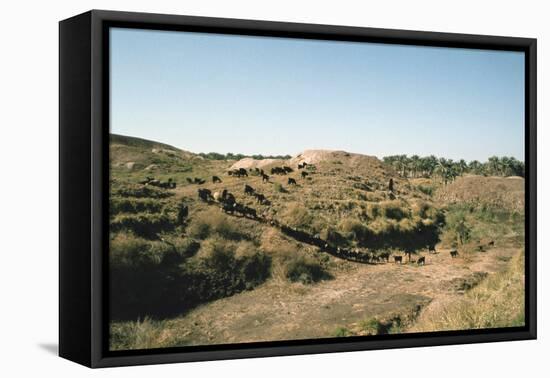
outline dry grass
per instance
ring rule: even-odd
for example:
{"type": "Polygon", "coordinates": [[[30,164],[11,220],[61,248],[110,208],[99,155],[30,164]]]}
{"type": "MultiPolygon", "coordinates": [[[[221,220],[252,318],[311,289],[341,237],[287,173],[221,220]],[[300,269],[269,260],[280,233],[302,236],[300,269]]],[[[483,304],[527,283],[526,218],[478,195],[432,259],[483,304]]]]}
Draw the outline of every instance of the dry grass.
{"type": "Polygon", "coordinates": [[[524,253],[522,252],[513,257],[508,270],[493,274],[458,299],[454,296],[434,303],[425,310],[414,325],[407,330],[407,332],[430,332],[437,331],[508,327],[521,326],[525,325],[524,314],[524,300],[525,287],[524,282],[524,253]]]}
{"type": "MultiPolygon", "coordinates": [[[[339,152],[323,152],[324,160],[314,160],[318,169],[310,170],[306,180],[290,161],[276,161],[273,165],[289,164],[296,170],[288,175],[272,175],[267,183],[252,171],[247,178],[230,177],[226,172],[234,162],[209,160],[180,151],[176,154],[156,151],[138,143],[112,145],[112,166],[113,222],[121,228],[112,230],[113,245],[111,253],[119,265],[137,264],[152,277],[139,278],[134,268],[118,278],[125,284],[134,278],[129,287],[135,295],[145,293],[162,302],[181,297],[183,304],[202,304],[181,312],[181,302],[174,307],[179,313],[168,313],[164,320],[145,310],[111,325],[111,349],[139,349],[156,347],[290,339],[402,332],[416,317],[418,304],[440,303],[422,314],[417,326],[427,328],[430,323],[437,330],[487,327],[522,323],[523,282],[515,275],[519,259],[506,261],[507,255],[495,256],[491,253],[475,253],[478,239],[495,240],[498,249],[504,235],[517,234],[517,247],[522,245],[522,214],[502,216],[492,208],[454,209],[452,203],[467,202],[469,207],[481,200],[506,197],[508,189],[523,190],[523,180],[475,179],[472,185],[498,186],[494,191],[481,186],[471,187],[458,181],[443,188],[429,179],[408,180],[399,177],[377,159],[339,152]],[[390,248],[398,254],[411,245],[423,253],[425,246],[436,242],[433,231],[452,211],[464,211],[471,230],[471,246],[462,246],[460,259],[451,259],[448,252],[427,256],[427,266],[390,264],[360,265],[331,257],[306,244],[297,242],[268,224],[222,213],[218,207],[197,200],[198,187],[216,192],[225,189],[235,195],[237,202],[256,209],[261,217],[275,220],[330,241],[332,245],[349,248],[390,248]],[[440,284],[457,277],[461,279],[474,264],[478,270],[485,270],[499,264],[516,267],[505,273],[496,273],[463,295],[440,290],[440,284]],[[136,184],[148,175],[164,181],[171,177],[177,184],[176,190],[165,190],[136,184]],[[263,205],[243,192],[245,183],[267,197],[271,205],[263,205]],[[179,203],[189,205],[189,215],[184,222],[175,223],[179,203]],[[144,224],[159,225],[150,235],[136,236],[144,224]],[[189,184],[186,178],[205,178],[204,185],[189,184]],[[333,276],[333,280],[317,280],[323,271],[333,276]],[[395,193],[388,192],[388,180],[394,179],[395,193]],[[212,175],[218,175],[224,182],[212,183],[212,175]],[[297,185],[288,186],[289,176],[297,180],[297,185]],[[253,275],[262,269],[266,271],[260,278],[253,275]],[[158,166],[153,172],[144,168],[150,165],[158,166]],[[484,197],[461,197],[471,193],[484,197]],[[127,167],[128,162],[136,162],[132,169],[127,167]],[[440,301],[451,296],[454,302],[440,301]]],[[[452,243],[444,231],[438,251],[452,243]]],[[[515,193],[503,203],[516,208],[515,193]]],[[[130,296],[121,291],[122,300],[130,296]]]]}
{"type": "Polygon", "coordinates": [[[456,203],[482,205],[499,208],[503,207],[510,210],[521,211],[524,207],[524,179],[520,178],[486,177],[472,175],[458,178],[452,183],[439,189],[435,196],[435,200],[441,203],[452,204],[456,203]]]}

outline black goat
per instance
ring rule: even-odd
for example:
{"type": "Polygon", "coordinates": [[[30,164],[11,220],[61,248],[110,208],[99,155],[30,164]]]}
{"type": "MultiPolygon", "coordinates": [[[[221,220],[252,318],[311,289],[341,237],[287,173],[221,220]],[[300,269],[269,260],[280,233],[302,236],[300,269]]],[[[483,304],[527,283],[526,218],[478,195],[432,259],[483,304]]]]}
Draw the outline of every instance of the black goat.
{"type": "Polygon", "coordinates": [[[244,189],[244,193],[249,195],[253,195],[255,193],[255,189],[252,187],[248,185],[245,185],[244,189]]]}

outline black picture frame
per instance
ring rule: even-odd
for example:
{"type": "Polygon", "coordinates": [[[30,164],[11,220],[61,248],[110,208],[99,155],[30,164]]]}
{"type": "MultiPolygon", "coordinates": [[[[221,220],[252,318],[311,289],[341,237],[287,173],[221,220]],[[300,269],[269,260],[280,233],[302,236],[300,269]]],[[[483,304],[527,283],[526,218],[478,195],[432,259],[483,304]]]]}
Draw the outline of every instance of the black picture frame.
{"type": "Polygon", "coordinates": [[[536,46],[536,39],[352,27],[153,14],[93,10],[59,22],[59,186],[60,221],[59,229],[59,356],[90,367],[101,367],[303,354],[520,340],[535,339],[537,334],[536,299],[536,46]],[[526,327],[409,334],[399,335],[284,341],[114,352],[107,349],[107,301],[108,279],[105,255],[108,245],[108,172],[109,110],[108,29],[112,26],[147,29],[330,40],[498,50],[523,51],[525,56],[525,130],[526,238],[525,242],[526,274],[526,327]]]}

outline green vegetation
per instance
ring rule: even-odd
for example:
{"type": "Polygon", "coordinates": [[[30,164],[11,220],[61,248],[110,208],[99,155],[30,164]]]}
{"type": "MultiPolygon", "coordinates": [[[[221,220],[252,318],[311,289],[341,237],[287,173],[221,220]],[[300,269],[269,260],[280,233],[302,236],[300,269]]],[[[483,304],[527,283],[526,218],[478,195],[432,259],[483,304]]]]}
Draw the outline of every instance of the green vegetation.
{"type": "Polygon", "coordinates": [[[470,226],[466,220],[466,215],[463,211],[459,210],[455,210],[448,215],[446,219],[447,221],[447,230],[453,234],[453,239],[452,246],[463,245],[467,243],[470,239],[471,234],[471,230],[470,226]]]}
{"type": "Polygon", "coordinates": [[[385,163],[391,166],[403,177],[417,178],[422,177],[428,178],[433,177],[439,177],[443,180],[445,184],[452,181],[457,177],[467,173],[486,176],[519,176],[523,177],[525,174],[525,167],[523,162],[519,161],[512,157],[490,157],[487,162],[481,163],[475,160],[468,163],[464,160],[454,161],[452,159],[438,158],[432,155],[424,157],[416,155],[411,156],[403,155],[393,155],[382,158],[385,163]]]}
{"type": "Polygon", "coordinates": [[[418,185],[417,188],[419,191],[429,196],[431,196],[434,194],[435,190],[433,186],[423,185],[418,185]]]}
{"type": "Polygon", "coordinates": [[[140,321],[141,320],[118,323],[112,323],[110,327],[110,348],[114,350],[141,349],[145,349],[156,348],[160,346],[158,342],[165,328],[162,322],[152,320],[151,318],[147,317],[140,321]]]}
{"type": "Polygon", "coordinates": [[[522,245],[524,232],[523,228],[524,222],[524,217],[523,212],[517,212],[509,209],[483,205],[459,204],[454,204],[447,207],[445,212],[446,216],[446,224],[442,231],[441,240],[445,245],[453,247],[459,246],[464,247],[466,251],[475,249],[479,245],[486,243],[491,240],[496,241],[505,238],[510,242],[514,244],[522,245]],[[515,235],[511,240],[509,235],[515,235]]]}
{"type": "Polygon", "coordinates": [[[111,201],[115,201],[115,203],[121,199],[116,197],[130,197],[134,199],[134,203],[137,198],[154,199],[159,199],[173,197],[173,193],[154,187],[150,186],[136,185],[128,184],[122,185],[117,182],[111,182],[111,201]]]}
{"type": "Polygon", "coordinates": [[[115,215],[121,213],[134,213],[147,212],[156,213],[160,212],[165,205],[165,202],[157,200],[153,198],[130,198],[112,197],[110,200],[110,211],[111,215],[115,215]]]}
{"type": "Polygon", "coordinates": [[[348,329],[344,327],[339,327],[335,330],[334,335],[336,337],[344,337],[353,336],[354,334],[348,329]]]}
{"type": "Polygon", "coordinates": [[[118,233],[111,241],[110,247],[111,301],[111,315],[113,319],[134,319],[145,316],[162,317],[182,313],[203,302],[231,295],[241,291],[250,289],[266,280],[270,276],[271,259],[248,242],[233,242],[218,238],[212,238],[200,243],[191,239],[173,239],[169,241],[151,241],[127,234],[118,233]]]}
{"type": "Polygon", "coordinates": [[[304,284],[309,284],[323,280],[332,278],[330,274],[328,274],[316,260],[299,255],[293,257],[287,262],[286,271],[286,277],[292,282],[300,282],[304,284]]]}
{"type": "Polygon", "coordinates": [[[375,335],[383,333],[383,327],[381,323],[377,318],[373,317],[373,318],[368,319],[361,322],[360,325],[362,332],[363,333],[367,335],[375,335]]]}
{"type": "Polygon", "coordinates": [[[112,319],[134,319],[147,316],[160,318],[184,312],[201,303],[250,289],[266,280],[270,276],[271,259],[259,250],[255,244],[249,241],[249,235],[232,222],[228,222],[227,217],[214,209],[200,213],[190,221],[184,219],[171,192],[147,186],[137,187],[118,183],[112,184],[110,229],[111,233],[109,263],[110,269],[111,315],[112,319]]]}

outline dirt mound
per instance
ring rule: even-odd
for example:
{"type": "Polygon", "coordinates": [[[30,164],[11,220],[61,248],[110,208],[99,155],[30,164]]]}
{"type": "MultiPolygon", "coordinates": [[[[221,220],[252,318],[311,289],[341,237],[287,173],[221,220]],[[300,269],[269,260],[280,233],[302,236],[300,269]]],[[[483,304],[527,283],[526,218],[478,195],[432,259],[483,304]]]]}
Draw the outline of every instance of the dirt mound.
{"type": "Polygon", "coordinates": [[[286,160],[278,159],[263,159],[243,158],[232,165],[229,169],[237,169],[242,168],[247,169],[260,168],[264,168],[271,165],[281,165],[287,162],[286,160]]]}
{"type": "Polygon", "coordinates": [[[334,163],[343,164],[349,167],[363,167],[375,165],[378,166],[382,164],[376,157],[343,151],[315,149],[316,150],[306,150],[299,154],[289,160],[277,159],[263,159],[243,158],[232,165],[230,169],[246,168],[244,169],[264,168],[279,165],[288,165],[295,168],[300,164],[304,163],[316,165],[322,163],[334,163]]]}
{"type": "Polygon", "coordinates": [[[156,166],[162,168],[181,166],[177,169],[183,169],[182,164],[192,163],[190,161],[203,160],[202,157],[166,144],[139,138],[114,134],[110,134],[110,160],[113,167],[125,167],[130,170],[141,170],[145,169],[147,171],[156,166]],[[133,163],[130,168],[129,163],[133,163]]]}
{"type": "Polygon", "coordinates": [[[320,150],[306,150],[289,160],[290,165],[296,165],[304,163],[311,164],[317,164],[328,161],[339,161],[343,163],[345,162],[352,166],[362,165],[361,164],[379,162],[377,157],[343,151],[331,150],[320,150]]]}
{"type": "Polygon", "coordinates": [[[137,147],[147,149],[164,149],[174,151],[178,151],[180,150],[170,145],[154,141],[146,140],[146,139],[128,136],[116,134],[110,134],[110,140],[111,146],[115,145],[119,145],[133,147],[137,147]]]}
{"type": "Polygon", "coordinates": [[[520,177],[509,178],[499,177],[487,177],[470,175],[458,178],[452,183],[439,189],[436,194],[436,199],[444,203],[450,204],[457,203],[468,203],[476,205],[484,205],[494,207],[504,207],[511,210],[520,211],[524,209],[525,192],[524,191],[524,179],[520,177]]]}

